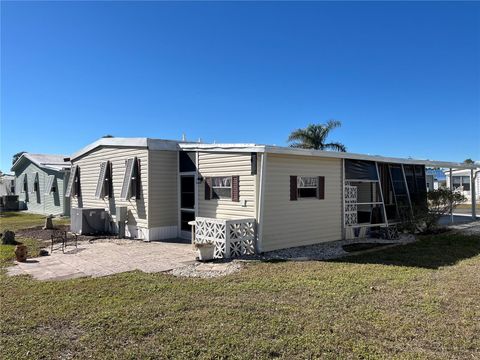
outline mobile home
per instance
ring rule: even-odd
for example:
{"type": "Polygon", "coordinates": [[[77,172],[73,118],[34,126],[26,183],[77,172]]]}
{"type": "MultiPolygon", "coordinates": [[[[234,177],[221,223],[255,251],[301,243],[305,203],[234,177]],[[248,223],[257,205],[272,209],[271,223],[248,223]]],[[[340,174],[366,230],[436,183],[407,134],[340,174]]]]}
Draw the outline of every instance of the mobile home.
{"type": "Polygon", "coordinates": [[[64,155],[39,154],[23,153],[13,165],[11,170],[14,172],[16,181],[15,194],[19,196],[20,208],[33,213],[49,215],[69,215],[70,207],[69,199],[64,197],[65,191],[64,187],[68,179],[70,168],[70,163],[64,160],[64,155]]]}
{"type": "Polygon", "coordinates": [[[217,256],[228,256],[241,253],[260,252],[347,238],[364,237],[375,232],[388,236],[399,222],[411,213],[416,206],[426,206],[426,183],[425,166],[471,168],[464,164],[405,159],[250,144],[202,144],[143,138],[102,138],[71,156],[72,167],[70,181],[66,190],[74,208],[105,208],[110,218],[110,229],[116,231],[118,224],[117,210],[126,209],[126,235],[149,241],[179,237],[189,238],[194,227],[196,241],[212,241],[218,245],[217,256]]]}

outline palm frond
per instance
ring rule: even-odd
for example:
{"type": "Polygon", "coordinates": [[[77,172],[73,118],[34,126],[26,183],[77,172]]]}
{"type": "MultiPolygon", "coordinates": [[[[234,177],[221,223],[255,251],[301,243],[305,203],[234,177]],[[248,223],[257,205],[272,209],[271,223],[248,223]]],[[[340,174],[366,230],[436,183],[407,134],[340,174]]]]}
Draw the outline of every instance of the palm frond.
{"type": "Polygon", "coordinates": [[[338,142],[334,142],[330,143],[324,144],[324,148],[327,149],[329,149],[340,152],[346,152],[346,147],[342,144],[338,142]]]}

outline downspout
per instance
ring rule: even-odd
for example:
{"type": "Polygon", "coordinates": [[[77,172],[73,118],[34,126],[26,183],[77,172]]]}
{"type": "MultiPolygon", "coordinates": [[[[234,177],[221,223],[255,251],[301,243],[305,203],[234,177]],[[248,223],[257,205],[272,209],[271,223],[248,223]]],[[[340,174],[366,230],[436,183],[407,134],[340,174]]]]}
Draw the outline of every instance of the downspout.
{"type": "Polygon", "coordinates": [[[266,177],[265,171],[266,167],[267,153],[263,152],[261,158],[261,165],[259,187],[259,201],[258,199],[259,204],[257,208],[257,225],[258,223],[257,230],[258,230],[257,234],[256,253],[263,253],[263,230],[264,208],[265,179],[266,177]]]}

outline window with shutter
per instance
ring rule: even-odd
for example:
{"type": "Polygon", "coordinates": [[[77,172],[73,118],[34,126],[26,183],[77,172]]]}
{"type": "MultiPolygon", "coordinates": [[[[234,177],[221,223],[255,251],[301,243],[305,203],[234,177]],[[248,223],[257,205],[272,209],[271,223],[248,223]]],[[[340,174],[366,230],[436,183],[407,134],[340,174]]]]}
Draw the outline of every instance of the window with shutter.
{"type": "Polygon", "coordinates": [[[45,195],[49,195],[54,187],[53,185],[54,185],[55,176],[53,175],[49,175],[46,180],[45,187],[45,195]]]}
{"type": "Polygon", "coordinates": [[[325,178],[324,176],[320,176],[318,177],[318,181],[317,198],[320,199],[325,199],[325,178]]]}
{"type": "Polygon", "coordinates": [[[31,176],[28,176],[28,186],[30,193],[36,193],[34,192],[38,191],[38,173],[36,172],[33,173],[29,175],[31,176]]]}

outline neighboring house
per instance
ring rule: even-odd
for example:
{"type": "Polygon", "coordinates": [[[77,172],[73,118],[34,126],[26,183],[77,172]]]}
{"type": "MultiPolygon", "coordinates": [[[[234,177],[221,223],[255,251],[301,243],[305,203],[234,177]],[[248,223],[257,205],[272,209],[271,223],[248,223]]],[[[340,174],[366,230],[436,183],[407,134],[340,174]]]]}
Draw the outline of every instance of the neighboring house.
{"type": "MultiPolygon", "coordinates": [[[[472,188],[471,174],[471,170],[467,169],[461,169],[452,171],[453,189],[458,191],[466,197],[469,202],[472,200],[472,196],[471,192],[472,188]]],[[[475,197],[478,202],[480,199],[480,171],[476,170],[474,173],[475,185],[476,193],[475,197]]],[[[450,172],[449,170],[445,172],[446,178],[446,185],[449,189],[450,185],[450,172]]]]}
{"type": "Polygon", "coordinates": [[[68,216],[70,212],[70,200],[65,198],[65,186],[68,180],[70,167],[70,163],[64,160],[64,155],[37,154],[23,153],[12,166],[12,170],[15,174],[16,181],[15,192],[19,197],[21,208],[33,213],[49,215],[64,215],[68,216]]]}
{"type": "Polygon", "coordinates": [[[427,183],[427,191],[436,190],[440,188],[445,186],[445,175],[441,169],[427,169],[426,171],[427,179],[426,177],[427,183]]]}
{"type": "Polygon", "coordinates": [[[11,174],[3,174],[1,175],[0,176],[0,196],[13,195],[15,194],[15,175],[11,174]]]}
{"type": "Polygon", "coordinates": [[[466,164],[392,158],[348,153],[320,151],[252,144],[202,144],[143,138],[102,138],[71,156],[72,167],[70,181],[67,187],[67,195],[72,197],[72,207],[91,208],[106,208],[111,217],[111,229],[115,230],[117,207],[127,207],[126,235],[148,241],[191,236],[191,223],[196,223],[196,241],[212,241],[217,245],[216,256],[251,252],[254,248],[259,252],[355,237],[373,236],[383,230],[387,233],[416,206],[426,206],[426,183],[425,166],[471,168],[466,164]]]}

